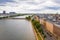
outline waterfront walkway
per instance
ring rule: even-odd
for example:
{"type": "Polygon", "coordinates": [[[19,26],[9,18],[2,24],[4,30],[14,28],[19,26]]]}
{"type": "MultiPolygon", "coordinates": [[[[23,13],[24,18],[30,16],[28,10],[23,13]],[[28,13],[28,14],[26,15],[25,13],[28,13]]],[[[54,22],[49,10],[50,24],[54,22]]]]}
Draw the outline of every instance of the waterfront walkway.
{"type": "Polygon", "coordinates": [[[40,26],[43,28],[43,29],[46,36],[45,40],[56,40],[55,37],[47,32],[43,25],[40,26]]]}

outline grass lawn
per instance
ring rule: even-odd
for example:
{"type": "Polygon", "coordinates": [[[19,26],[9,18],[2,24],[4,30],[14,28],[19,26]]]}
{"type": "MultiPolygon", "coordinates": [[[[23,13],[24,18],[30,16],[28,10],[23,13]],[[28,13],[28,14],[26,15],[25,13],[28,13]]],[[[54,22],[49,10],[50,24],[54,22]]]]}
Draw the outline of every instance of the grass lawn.
{"type": "Polygon", "coordinates": [[[39,33],[35,27],[33,28],[35,29],[38,39],[38,40],[42,40],[41,35],[40,37],[39,33]]]}

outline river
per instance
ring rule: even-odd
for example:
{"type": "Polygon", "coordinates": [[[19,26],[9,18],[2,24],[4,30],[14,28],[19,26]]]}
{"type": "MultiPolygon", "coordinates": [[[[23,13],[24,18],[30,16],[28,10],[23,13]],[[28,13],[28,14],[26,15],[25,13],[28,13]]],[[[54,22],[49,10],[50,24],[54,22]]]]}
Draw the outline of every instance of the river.
{"type": "Polygon", "coordinates": [[[24,19],[20,20],[21,19],[3,19],[5,20],[0,20],[0,40],[36,40],[32,27],[31,23],[28,21],[24,19]]]}

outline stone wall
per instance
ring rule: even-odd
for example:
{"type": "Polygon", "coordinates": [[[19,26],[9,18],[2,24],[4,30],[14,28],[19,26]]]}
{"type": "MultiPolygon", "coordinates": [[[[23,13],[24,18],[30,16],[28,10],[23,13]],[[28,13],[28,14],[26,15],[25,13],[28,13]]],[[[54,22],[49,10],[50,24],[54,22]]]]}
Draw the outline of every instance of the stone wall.
{"type": "Polygon", "coordinates": [[[47,30],[53,34],[53,24],[47,21],[46,22],[46,26],[45,26],[47,30]]]}
{"type": "Polygon", "coordinates": [[[58,40],[60,40],[60,28],[54,25],[53,32],[58,40]]]}

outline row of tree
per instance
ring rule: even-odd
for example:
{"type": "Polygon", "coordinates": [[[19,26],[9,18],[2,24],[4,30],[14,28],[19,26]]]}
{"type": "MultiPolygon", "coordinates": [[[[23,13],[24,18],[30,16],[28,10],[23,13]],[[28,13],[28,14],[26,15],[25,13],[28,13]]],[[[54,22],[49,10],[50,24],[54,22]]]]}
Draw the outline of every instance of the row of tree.
{"type": "Polygon", "coordinates": [[[45,35],[40,23],[37,21],[33,19],[32,18],[32,22],[35,28],[37,28],[37,30],[41,33],[44,38],[47,36],[45,35]]]}
{"type": "Polygon", "coordinates": [[[31,18],[31,16],[29,16],[25,18],[28,20],[31,20],[32,21],[32,25],[33,24],[36,29],[37,27],[37,30],[41,33],[44,38],[47,36],[45,35],[40,23],[39,22],[39,21],[32,19],[31,18]]]}

